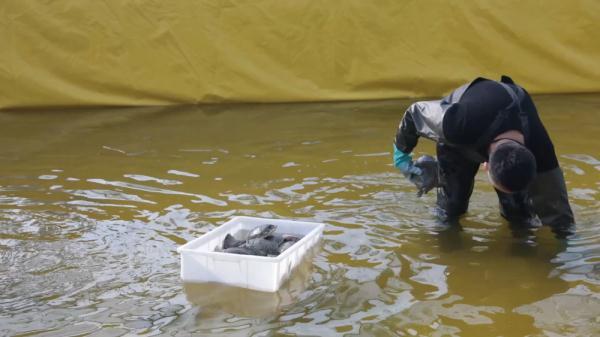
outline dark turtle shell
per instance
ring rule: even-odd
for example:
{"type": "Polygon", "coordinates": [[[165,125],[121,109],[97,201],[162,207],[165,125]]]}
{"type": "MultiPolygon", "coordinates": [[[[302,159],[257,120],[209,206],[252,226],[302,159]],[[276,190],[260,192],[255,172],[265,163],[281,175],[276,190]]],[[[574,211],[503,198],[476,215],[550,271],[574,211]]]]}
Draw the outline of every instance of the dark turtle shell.
{"type": "Polygon", "coordinates": [[[244,246],[258,251],[264,252],[264,255],[279,255],[279,245],[277,242],[263,238],[257,238],[248,240],[244,246]]]}
{"type": "Polygon", "coordinates": [[[238,247],[245,243],[245,241],[243,240],[238,240],[234,238],[231,234],[227,234],[224,239],[223,242],[222,247],[223,249],[227,249],[233,247],[238,247]]]}
{"type": "Polygon", "coordinates": [[[242,247],[231,247],[223,250],[223,252],[228,253],[245,255],[249,255],[266,256],[267,254],[262,251],[257,250],[250,247],[240,246],[242,247]]]}
{"type": "Polygon", "coordinates": [[[261,225],[256,227],[249,232],[248,235],[247,240],[250,240],[256,238],[260,238],[268,236],[274,233],[276,229],[276,226],[271,224],[264,224],[266,225],[261,225]]]}

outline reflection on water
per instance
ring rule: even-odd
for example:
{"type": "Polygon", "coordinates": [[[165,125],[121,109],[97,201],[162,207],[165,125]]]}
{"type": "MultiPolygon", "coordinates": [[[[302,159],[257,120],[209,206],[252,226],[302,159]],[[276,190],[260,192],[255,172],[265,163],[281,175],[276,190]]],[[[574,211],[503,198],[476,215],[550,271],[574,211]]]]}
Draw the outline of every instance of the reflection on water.
{"type": "MultiPolygon", "coordinates": [[[[430,210],[436,198],[432,193],[417,199],[414,189],[390,166],[390,142],[407,101],[327,104],[215,106],[0,113],[0,282],[0,335],[75,336],[167,335],[172,336],[256,336],[279,335],[324,336],[555,336],[591,336],[600,334],[600,192],[600,155],[590,140],[599,133],[599,96],[545,96],[536,98],[543,119],[554,140],[579,226],[576,235],[567,241],[555,240],[547,227],[516,239],[498,213],[496,195],[479,174],[468,214],[457,224],[438,224],[430,210]],[[182,284],[176,247],[218,226],[234,215],[300,219],[327,223],[322,243],[277,293],[263,293],[212,284],[182,284]]],[[[422,140],[416,155],[434,152],[433,144],[422,140]]]]}
{"type": "Polygon", "coordinates": [[[226,312],[237,316],[267,319],[281,312],[287,307],[293,304],[307,288],[312,272],[312,258],[317,248],[313,248],[296,268],[293,275],[278,291],[273,293],[256,291],[214,283],[185,283],[184,288],[188,301],[202,309],[198,319],[202,320],[208,317],[219,317],[221,313],[226,312]]]}

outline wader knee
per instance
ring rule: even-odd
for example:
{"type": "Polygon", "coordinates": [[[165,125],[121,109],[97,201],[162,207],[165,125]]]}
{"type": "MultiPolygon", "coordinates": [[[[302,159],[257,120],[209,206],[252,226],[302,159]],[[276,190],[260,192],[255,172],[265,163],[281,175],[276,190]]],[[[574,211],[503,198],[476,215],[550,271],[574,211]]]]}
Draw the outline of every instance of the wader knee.
{"type": "Polygon", "coordinates": [[[437,143],[437,153],[439,169],[439,186],[437,189],[437,203],[439,216],[444,220],[454,220],[467,211],[470,197],[472,193],[474,184],[474,177],[479,167],[479,163],[471,161],[466,158],[455,148],[446,145],[442,143],[437,143]]]}
{"type": "Polygon", "coordinates": [[[458,218],[458,217],[467,212],[469,200],[468,196],[463,195],[459,197],[458,195],[449,196],[446,190],[447,188],[444,186],[438,188],[437,193],[437,205],[443,217],[449,220],[458,218]]]}
{"type": "Polygon", "coordinates": [[[561,169],[558,167],[550,171],[539,173],[529,189],[529,193],[533,203],[533,207],[544,225],[550,226],[557,237],[562,238],[574,233],[575,229],[575,221],[568,199],[567,189],[561,169]]]}
{"type": "Polygon", "coordinates": [[[512,231],[515,236],[525,236],[531,234],[531,230],[535,228],[541,227],[541,223],[533,209],[531,200],[526,191],[513,193],[509,194],[496,190],[498,196],[500,207],[500,213],[509,223],[512,231]]]}

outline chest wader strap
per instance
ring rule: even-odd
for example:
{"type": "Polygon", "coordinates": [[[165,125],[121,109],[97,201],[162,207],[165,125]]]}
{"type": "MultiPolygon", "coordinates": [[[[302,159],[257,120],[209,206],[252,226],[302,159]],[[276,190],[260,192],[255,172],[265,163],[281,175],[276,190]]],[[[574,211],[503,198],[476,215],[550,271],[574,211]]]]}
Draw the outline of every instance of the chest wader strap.
{"type": "Polygon", "coordinates": [[[501,83],[506,90],[508,91],[512,101],[504,110],[500,110],[493,121],[477,140],[474,144],[467,146],[461,146],[461,153],[467,158],[476,162],[483,162],[488,161],[486,157],[482,155],[479,151],[489,145],[492,140],[503,123],[508,119],[509,115],[519,103],[518,99],[515,94],[511,89],[506,87],[501,83]]]}
{"type": "Polygon", "coordinates": [[[504,81],[508,80],[512,84],[508,84],[503,82],[498,82],[506,91],[511,98],[511,103],[504,109],[498,112],[497,116],[491,124],[472,146],[470,146],[470,150],[474,150],[476,152],[489,144],[493,139],[499,129],[509,116],[510,113],[517,111],[520,119],[522,129],[521,130],[524,136],[525,141],[524,144],[528,144],[529,130],[529,125],[527,113],[522,110],[520,103],[525,96],[523,89],[513,84],[510,78],[503,76],[502,80],[504,81]]]}
{"type": "Polygon", "coordinates": [[[457,147],[465,157],[476,162],[485,162],[487,159],[477,151],[488,145],[492,140],[501,126],[509,116],[510,113],[514,113],[515,109],[518,112],[522,128],[521,131],[524,135],[525,145],[529,143],[529,123],[527,113],[522,110],[520,103],[525,96],[524,90],[515,84],[509,76],[502,76],[501,81],[497,82],[504,88],[511,98],[511,103],[504,109],[498,112],[494,120],[490,125],[477,140],[475,143],[469,146],[461,146],[457,147]]]}
{"type": "Polygon", "coordinates": [[[511,97],[513,101],[507,109],[509,109],[515,105],[518,107],[518,112],[522,128],[521,131],[523,134],[525,140],[524,144],[529,144],[529,122],[527,113],[522,109],[520,103],[525,97],[525,93],[523,89],[514,84],[510,78],[503,76],[501,82],[498,82],[507,92],[511,97]],[[506,82],[510,81],[508,85],[506,82]]]}

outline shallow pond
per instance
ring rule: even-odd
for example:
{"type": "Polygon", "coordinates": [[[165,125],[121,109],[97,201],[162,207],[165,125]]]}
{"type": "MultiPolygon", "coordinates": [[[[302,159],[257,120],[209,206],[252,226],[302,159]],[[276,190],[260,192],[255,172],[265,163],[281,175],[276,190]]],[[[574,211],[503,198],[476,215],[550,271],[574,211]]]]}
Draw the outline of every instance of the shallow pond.
{"type": "MultiPolygon", "coordinates": [[[[495,194],[480,171],[468,215],[461,221],[462,228],[443,230],[437,225],[431,210],[436,197],[431,193],[418,199],[413,188],[391,165],[391,145],[396,127],[409,101],[315,104],[231,105],[186,107],[0,112],[0,335],[75,336],[167,335],[178,336],[590,336],[600,334],[600,132],[600,95],[535,96],[542,119],[553,139],[565,175],[578,226],[577,234],[566,242],[556,240],[548,228],[541,228],[531,240],[515,239],[499,214],[495,194]],[[278,293],[269,294],[207,284],[185,284],[180,281],[177,247],[229,220],[234,214],[326,222],[324,239],[278,293]]],[[[434,153],[433,143],[422,139],[415,154],[434,153]]]]}

